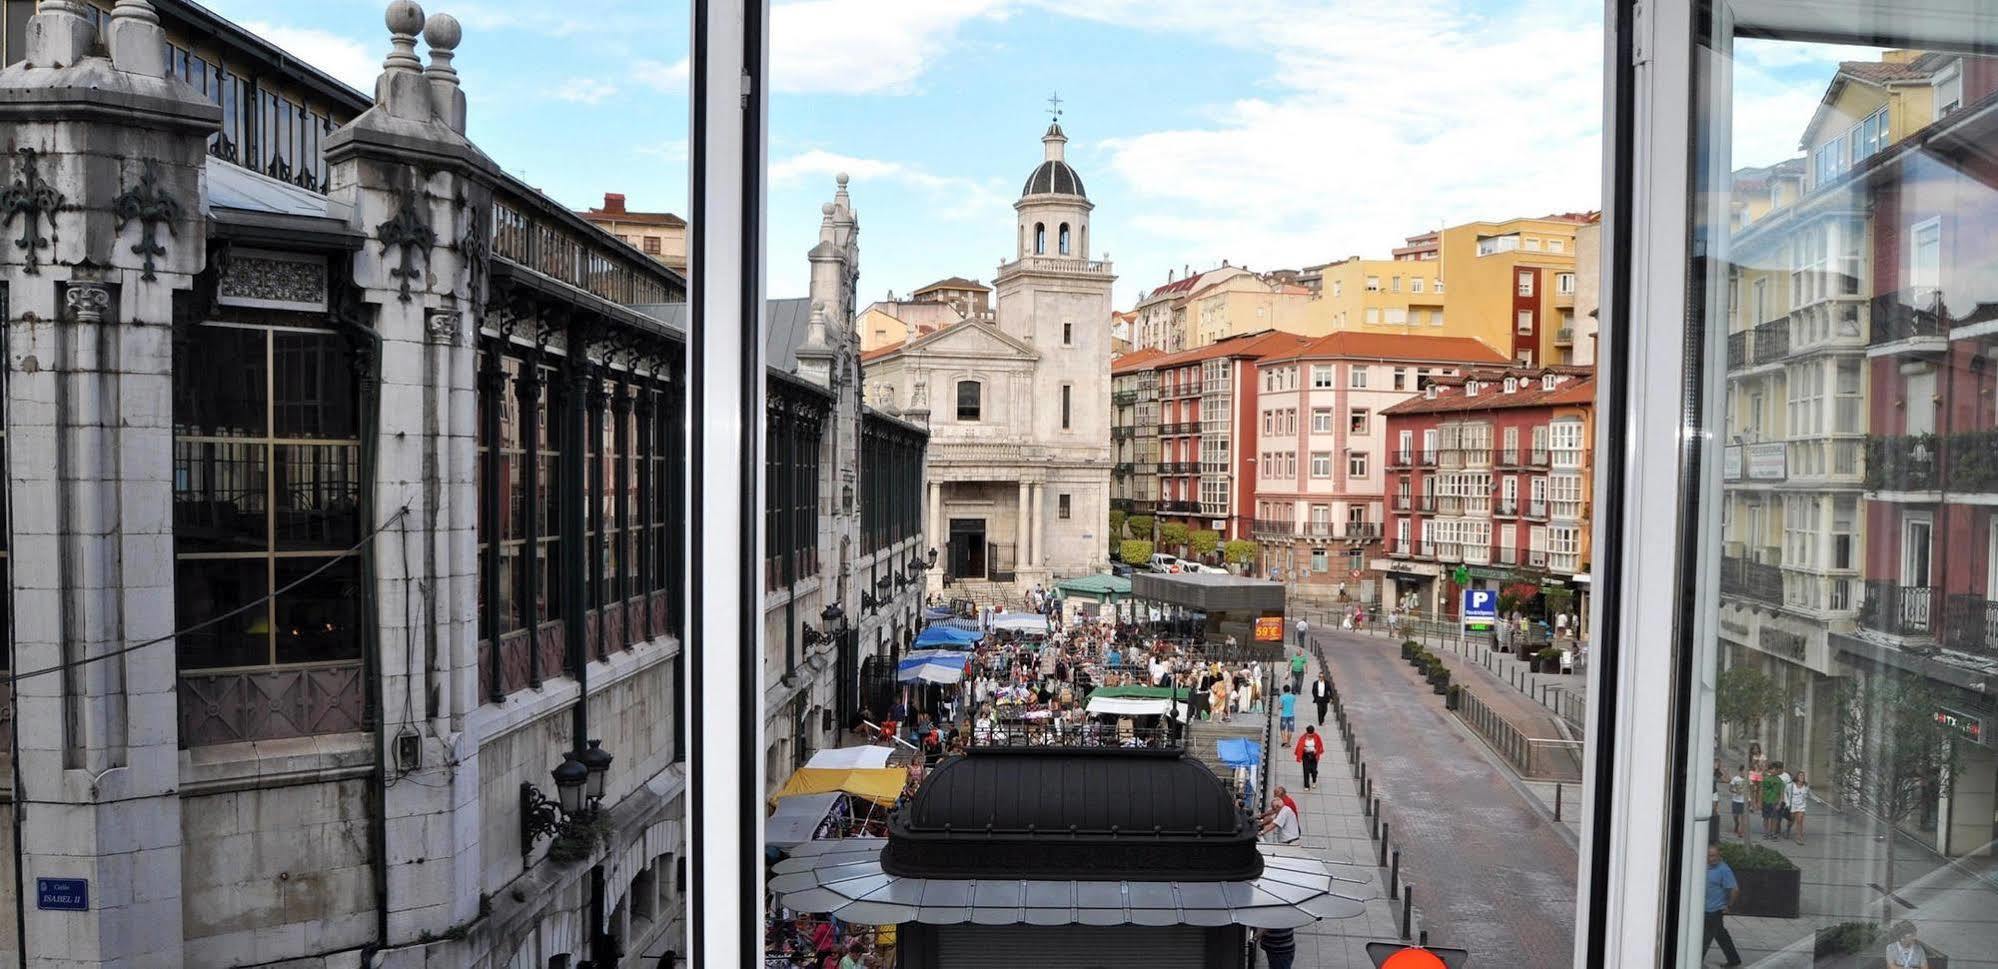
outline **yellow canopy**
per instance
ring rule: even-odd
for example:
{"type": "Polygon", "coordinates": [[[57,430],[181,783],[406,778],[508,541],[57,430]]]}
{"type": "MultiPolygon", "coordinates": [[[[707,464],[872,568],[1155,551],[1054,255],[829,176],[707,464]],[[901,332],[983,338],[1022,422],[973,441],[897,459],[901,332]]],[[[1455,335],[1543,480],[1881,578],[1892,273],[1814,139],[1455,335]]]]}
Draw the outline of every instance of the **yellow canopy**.
{"type": "Polygon", "coordinates": [[[781,790],[771,798],[773,802],[791,796],[832,792],[842,792],[866,798],[884,805],[892,806],[902,792],[908,773],[902,768],[863,768],[837,769],[808,767],[796,770],[781,790]]]}

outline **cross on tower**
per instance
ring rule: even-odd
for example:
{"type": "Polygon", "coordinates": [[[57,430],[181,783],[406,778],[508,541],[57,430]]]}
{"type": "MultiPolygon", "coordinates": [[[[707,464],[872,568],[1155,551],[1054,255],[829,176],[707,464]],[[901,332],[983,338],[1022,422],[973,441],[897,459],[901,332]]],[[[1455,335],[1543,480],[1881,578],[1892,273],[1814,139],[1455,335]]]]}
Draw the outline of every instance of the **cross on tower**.
{"type": "Polygon", "coordinates": [[[1057,92],[1052,92],[1048,101],[1052,118],[1058,120],[1061,114],[1060,106],[1061,102],[1057,92]]]}

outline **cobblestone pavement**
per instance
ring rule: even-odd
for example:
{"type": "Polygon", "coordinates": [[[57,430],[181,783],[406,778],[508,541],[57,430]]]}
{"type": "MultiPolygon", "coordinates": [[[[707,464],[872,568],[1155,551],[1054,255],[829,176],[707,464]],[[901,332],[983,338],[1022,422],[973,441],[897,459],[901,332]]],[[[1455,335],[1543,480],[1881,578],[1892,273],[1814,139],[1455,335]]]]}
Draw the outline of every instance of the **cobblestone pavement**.
{"type": "Polygon", "coordinates": [[[1572,965],[1577,851],[1534,794],[1520,785],[1481,742],[1450,714],[1386,639],[1340,632],[1314,632],[1346,705],[1395,845],[1403,849],[1403,866],[1434,944],[1470,949],[1472,965],[1552,969],[1572,965]]]}

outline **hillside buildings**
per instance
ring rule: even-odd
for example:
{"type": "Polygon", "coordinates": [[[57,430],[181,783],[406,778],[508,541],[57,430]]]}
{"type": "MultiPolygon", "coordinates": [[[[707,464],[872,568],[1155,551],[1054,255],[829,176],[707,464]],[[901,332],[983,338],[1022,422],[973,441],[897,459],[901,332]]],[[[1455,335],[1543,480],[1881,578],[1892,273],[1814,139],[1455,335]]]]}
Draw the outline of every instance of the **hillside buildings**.
{"type": "Polygon", "coordinates": [[[576,213],[586,220],[684,276],[687,270],[687,223],[682,217],[669,212],[632,211],[627,208],[625,194],[606,192],[602,207],[589,208],[576,213]]]}
{"type": "Polygon", "coordinates": [[[868,402],[930,428],[925,474],[927,545],[941,551],[929,575],[930,589],[961,585],[960,593],[999,596],[1038,583],[1099,570],[1107,561],[1107,526],[1111,475],[1110,384],[1112,266],[1090,256],[1090,203],[1081,177],[1065,160],[1066,134],[1053,123],[1042,138],[1045,159],[1031,171],[1016,204],[1016,258],[1001,265],[993,283],[995,311],[882,346],[861,355],[868,402]]]}

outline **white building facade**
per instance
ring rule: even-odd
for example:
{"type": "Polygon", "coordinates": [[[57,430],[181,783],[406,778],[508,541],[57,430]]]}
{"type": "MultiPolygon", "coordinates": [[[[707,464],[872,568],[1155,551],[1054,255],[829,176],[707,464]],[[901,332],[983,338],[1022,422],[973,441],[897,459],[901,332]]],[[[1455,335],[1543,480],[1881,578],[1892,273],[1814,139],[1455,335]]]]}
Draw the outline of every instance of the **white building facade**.
{"type": "Polygon", "coordinates": [[[955,586],[970,594],[1006,595],[1037,583],[1100,570],[1107,562],[1111,464],[1110,437],[1111,263],[1090,258],[1090,204],[1081,179],[1063,159],[1067,138],[1057,124],[1044,135],[1044,160],[1030,175],[1016,208],[1018,256],[1000,266],[995,281],[997,305],[993,322],[969,320],[876,352],[865,361],[869,400],[899,407],[903,416],[929,424],[925,510],[930,546],[940,551],[928,581],[931,590],[955,586]]]}

